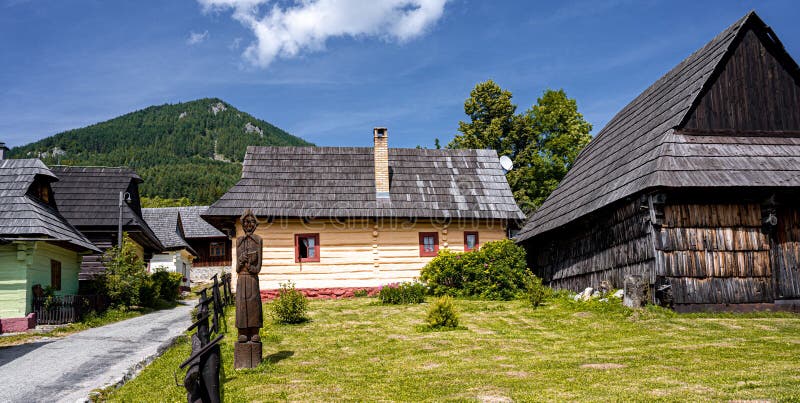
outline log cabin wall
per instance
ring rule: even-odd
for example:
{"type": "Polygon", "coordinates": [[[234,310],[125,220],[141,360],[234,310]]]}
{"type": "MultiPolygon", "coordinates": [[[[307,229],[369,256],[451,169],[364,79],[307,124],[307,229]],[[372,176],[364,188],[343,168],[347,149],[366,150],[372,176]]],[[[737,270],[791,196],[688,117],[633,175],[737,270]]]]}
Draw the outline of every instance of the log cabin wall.
{"type": "MultiPolygon", "coordinates": [[[[468,220],[445,223],[424,219],[410,221],[405,219],[394,220],[350,219],[341,221],[322,219],[317,219],[306,222],[299,219],[276,219],[270,222],[260,219],[256,234],[263,239],[262,266],[259,278],[261,291],[278,289],[281,283],[291,279],[299,289],[374,287],[396,282],[409,281],[419,277],[421,268],[433,257],[420,257],[419,232],[435,232],[438,237],[438,248],[460,252],[464,251],[464,231],[478,231],[479,244],[506,239],[507,223],[503,220],[468,220]],[[295,234],[319,234],[319,262],[295,262],[295,234]]],[[[237,251],[235,238],[232,247],[232,271],[235,285],[237,251]]],[[[236,237],[243,235],[241,223],[236,222],[236,237]]]]}
{"type": "Polygon", "coordinates": [[[553,288],[580,291],[587,287],[596,287],[604,280],[609,281],[614,288],[623,288],[625,275],[641,275],[653,280],[654,252],[649,215],[644,199],[637,198],[622,203],[611,209],[605,209],[592,217],[581,220],[575,225],[571,225],[548,237],[549,243],[543,244],[535,238],[527,243],[528,259],[531,269],[553,288]]]}
{"type": "Polygon", "coordinates": [[[734,204],[728,203],[668,202],[663,208],[663,225],[656,231],[657,265],[657,275],[671,284],[675,304],[723,304],[772,302],[774,297],[770,259],[770,236],[762,230],[762,208],[760,203],[748,203],[734,204]]]}

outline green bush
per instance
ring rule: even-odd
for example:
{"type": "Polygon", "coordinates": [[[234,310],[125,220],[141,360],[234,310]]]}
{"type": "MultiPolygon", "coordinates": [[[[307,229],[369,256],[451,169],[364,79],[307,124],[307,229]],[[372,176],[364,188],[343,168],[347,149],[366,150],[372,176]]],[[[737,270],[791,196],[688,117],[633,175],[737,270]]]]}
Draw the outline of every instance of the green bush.
{"type": "Polygon", "coordinates": [[[308,300],[301,292],[296,290],[293,283],[290,280],[289,282],[280,284],[279,296],[273,302],[272,307],[275,320],[279,323],[290,324],[302,323],[308,320],[307,314],[308,300]]]}
{"type": "Polygon", "coordinates": [[[474,297],[490,300],[510,300],[526,292],[526,279],[532,274],[527,267],[524,249],[510,240],[488,242],[475,251],[460,253],[445,250],[440,252],[438,256],[430,261],[422,270],[420,279],[426,283],[434,295],[446,295],[464,297],[474,297]]]}
{"type": "Polygon", "coordinates": [[[159,291],[159,299],[170,302],[177,301],[180,295],[180,287],[183,280],[183,276],[181,273],[164,271],[157,268],[151,277],[158,287],[159,291]]]}
{"type": "Polygon", "coordinates": [[[424,302],[426,291],[425,285],[417,282],[404,282],[402,283],[395,283],[384,286],[378,291],[378,296],[382,304],[412,304],[424,302]]]}
{"type": "Polygon", "coordinates": [[[434,329],[445,328],[454,328],[458,327],[459,319],[453,304],[453,300],[449,295],[441,297],[432,305],[427,314],[426,321],[429,326],[434,329]]]}
{"type": "Polygon", "coordinates": [[[370,296],[368,290],[364,289],[358,289],[360,290],[355,290],[353,295],[357,298],[362,298],[370,296]]]}
{"type": "MultiPolygon", "coordinates": [[[[106,269],[105,273],[98,279],[100,284],[99,288],[109,297],[110,304],[115,307],[123,306],[128,307],[140,305],[142,292],[140,291],[148,277],[143,260],[137,254],[132,240],[125,233],[122,248],[113,247],[106,251],[104,258],[106,269]]],[[[143,296],[148,297],[148,289],[143,296]]]]}
{"type": "Polygon", "coordinates": [[[152,276],[147,276],[141,283],[139,290],[139,305],[146,307],[154,307],[157,305],[160,293],[159,285],[152,276]]]}
{"type": "Polygon", "coordinates": [[[526,287],[526,297],[533,307],[536,308],[553,296],[553,289],[542,284],[542,279],[533,275],[528,277],[526,287]]]}

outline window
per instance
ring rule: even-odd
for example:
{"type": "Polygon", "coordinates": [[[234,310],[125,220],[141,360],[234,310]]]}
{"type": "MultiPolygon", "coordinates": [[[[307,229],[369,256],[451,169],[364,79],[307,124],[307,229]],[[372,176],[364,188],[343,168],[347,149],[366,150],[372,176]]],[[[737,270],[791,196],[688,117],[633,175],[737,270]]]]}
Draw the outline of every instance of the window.
{"type": "Polygon", "coordinates": [[[210,256],[213,257],[225,257],[225,244],[221,242],[213,242],[211,243],[210,244],[210,256]]]}
{"type": "Polygon", "coordinates": [[[429,233],[421,232],[419,235],[420,257],[433,257],[437,256],[439,247],[438,233],[433,232],[429,233]]]}
{"type": "Polygon", "coordinates": [[[61,261],[51,260],[51,278],[50,285],[53,290],[61,290],[61,261]]]}
{"type": "Polygon", "coordinates": [[[464,251],[471,251],[477,249],[479,246],[479,239],[478,232],[474,231],[464,231],[464,251]]]}
{"type": "Polygon", "coordinates": [[[295,262],[320,262],[320,251],[319,234],[295,234],[295,262]]]}

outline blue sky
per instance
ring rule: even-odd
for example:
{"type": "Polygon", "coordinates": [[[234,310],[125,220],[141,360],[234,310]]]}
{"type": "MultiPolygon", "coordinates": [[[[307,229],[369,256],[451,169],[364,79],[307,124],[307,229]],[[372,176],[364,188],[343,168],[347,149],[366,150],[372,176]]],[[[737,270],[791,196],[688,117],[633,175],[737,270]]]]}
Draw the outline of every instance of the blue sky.
{"type": "Polygon", "coordinates": [[[795,1],[512,1],[451,0],[393,0],[401,5],[370,9],[344,4],[355,0],[322,0],[324,18],[314,19],[315,13],[295,13],[303,18],[291,20],[292,11],[307,11],[293,1],[239,0],[110,1],[0,0],[0,140],[14,147],[66,130],[85,126],[155,104],[173,103],[214,96],[319,145],[371,145],[373,126],[388,126],[391,147],[433,146],[434,137],[446,144],[457,131],[458,120],[464,120],[463,104],[474,84],[491,78],[512,92],[520,111],[530,107],[546,88],[564,88],[597,132],[622,107],[673,66],[753,8],[773,28],[795,59],[800,58],[800,5],[795,1]],[[425,5],[419,9],[411,3],[418,1],[425,5]]]}

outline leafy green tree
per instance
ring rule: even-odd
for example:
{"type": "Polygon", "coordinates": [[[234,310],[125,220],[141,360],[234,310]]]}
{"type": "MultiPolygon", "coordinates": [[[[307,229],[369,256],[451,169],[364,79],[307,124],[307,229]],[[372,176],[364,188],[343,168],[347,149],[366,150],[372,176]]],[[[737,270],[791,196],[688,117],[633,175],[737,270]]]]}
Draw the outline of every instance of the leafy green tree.
{"type": "Polygon", "coordinates": [[[151,198],[149,197],[141,197],[141,203],[143,208],[154,208],[173,207],[177,207],[192,206],[192,201],[185,197],[182,197],[177,199],[167,198],[163,198],[159,196],[155,196],[151,198]]]}
{"type": "Polygon", "coordinates": [[[470,122],[459,121],[459,134],[448,144],[448,148],[463,148],[494,149],[501,155],[505,155],[512,159],[515,168],[506,175],[517,202],[525,213],[529,213],[539,206],[555,188],[571,166],[580,151],[590,140],[591,126],[578,111],[576,101],[567,97],[563,90],[546,90],[531,108],[520,114],[516,113],[517,106],[512,101],[512,93],[491,80],[476,85],[465,102],[464,109],[470,122]]]}

